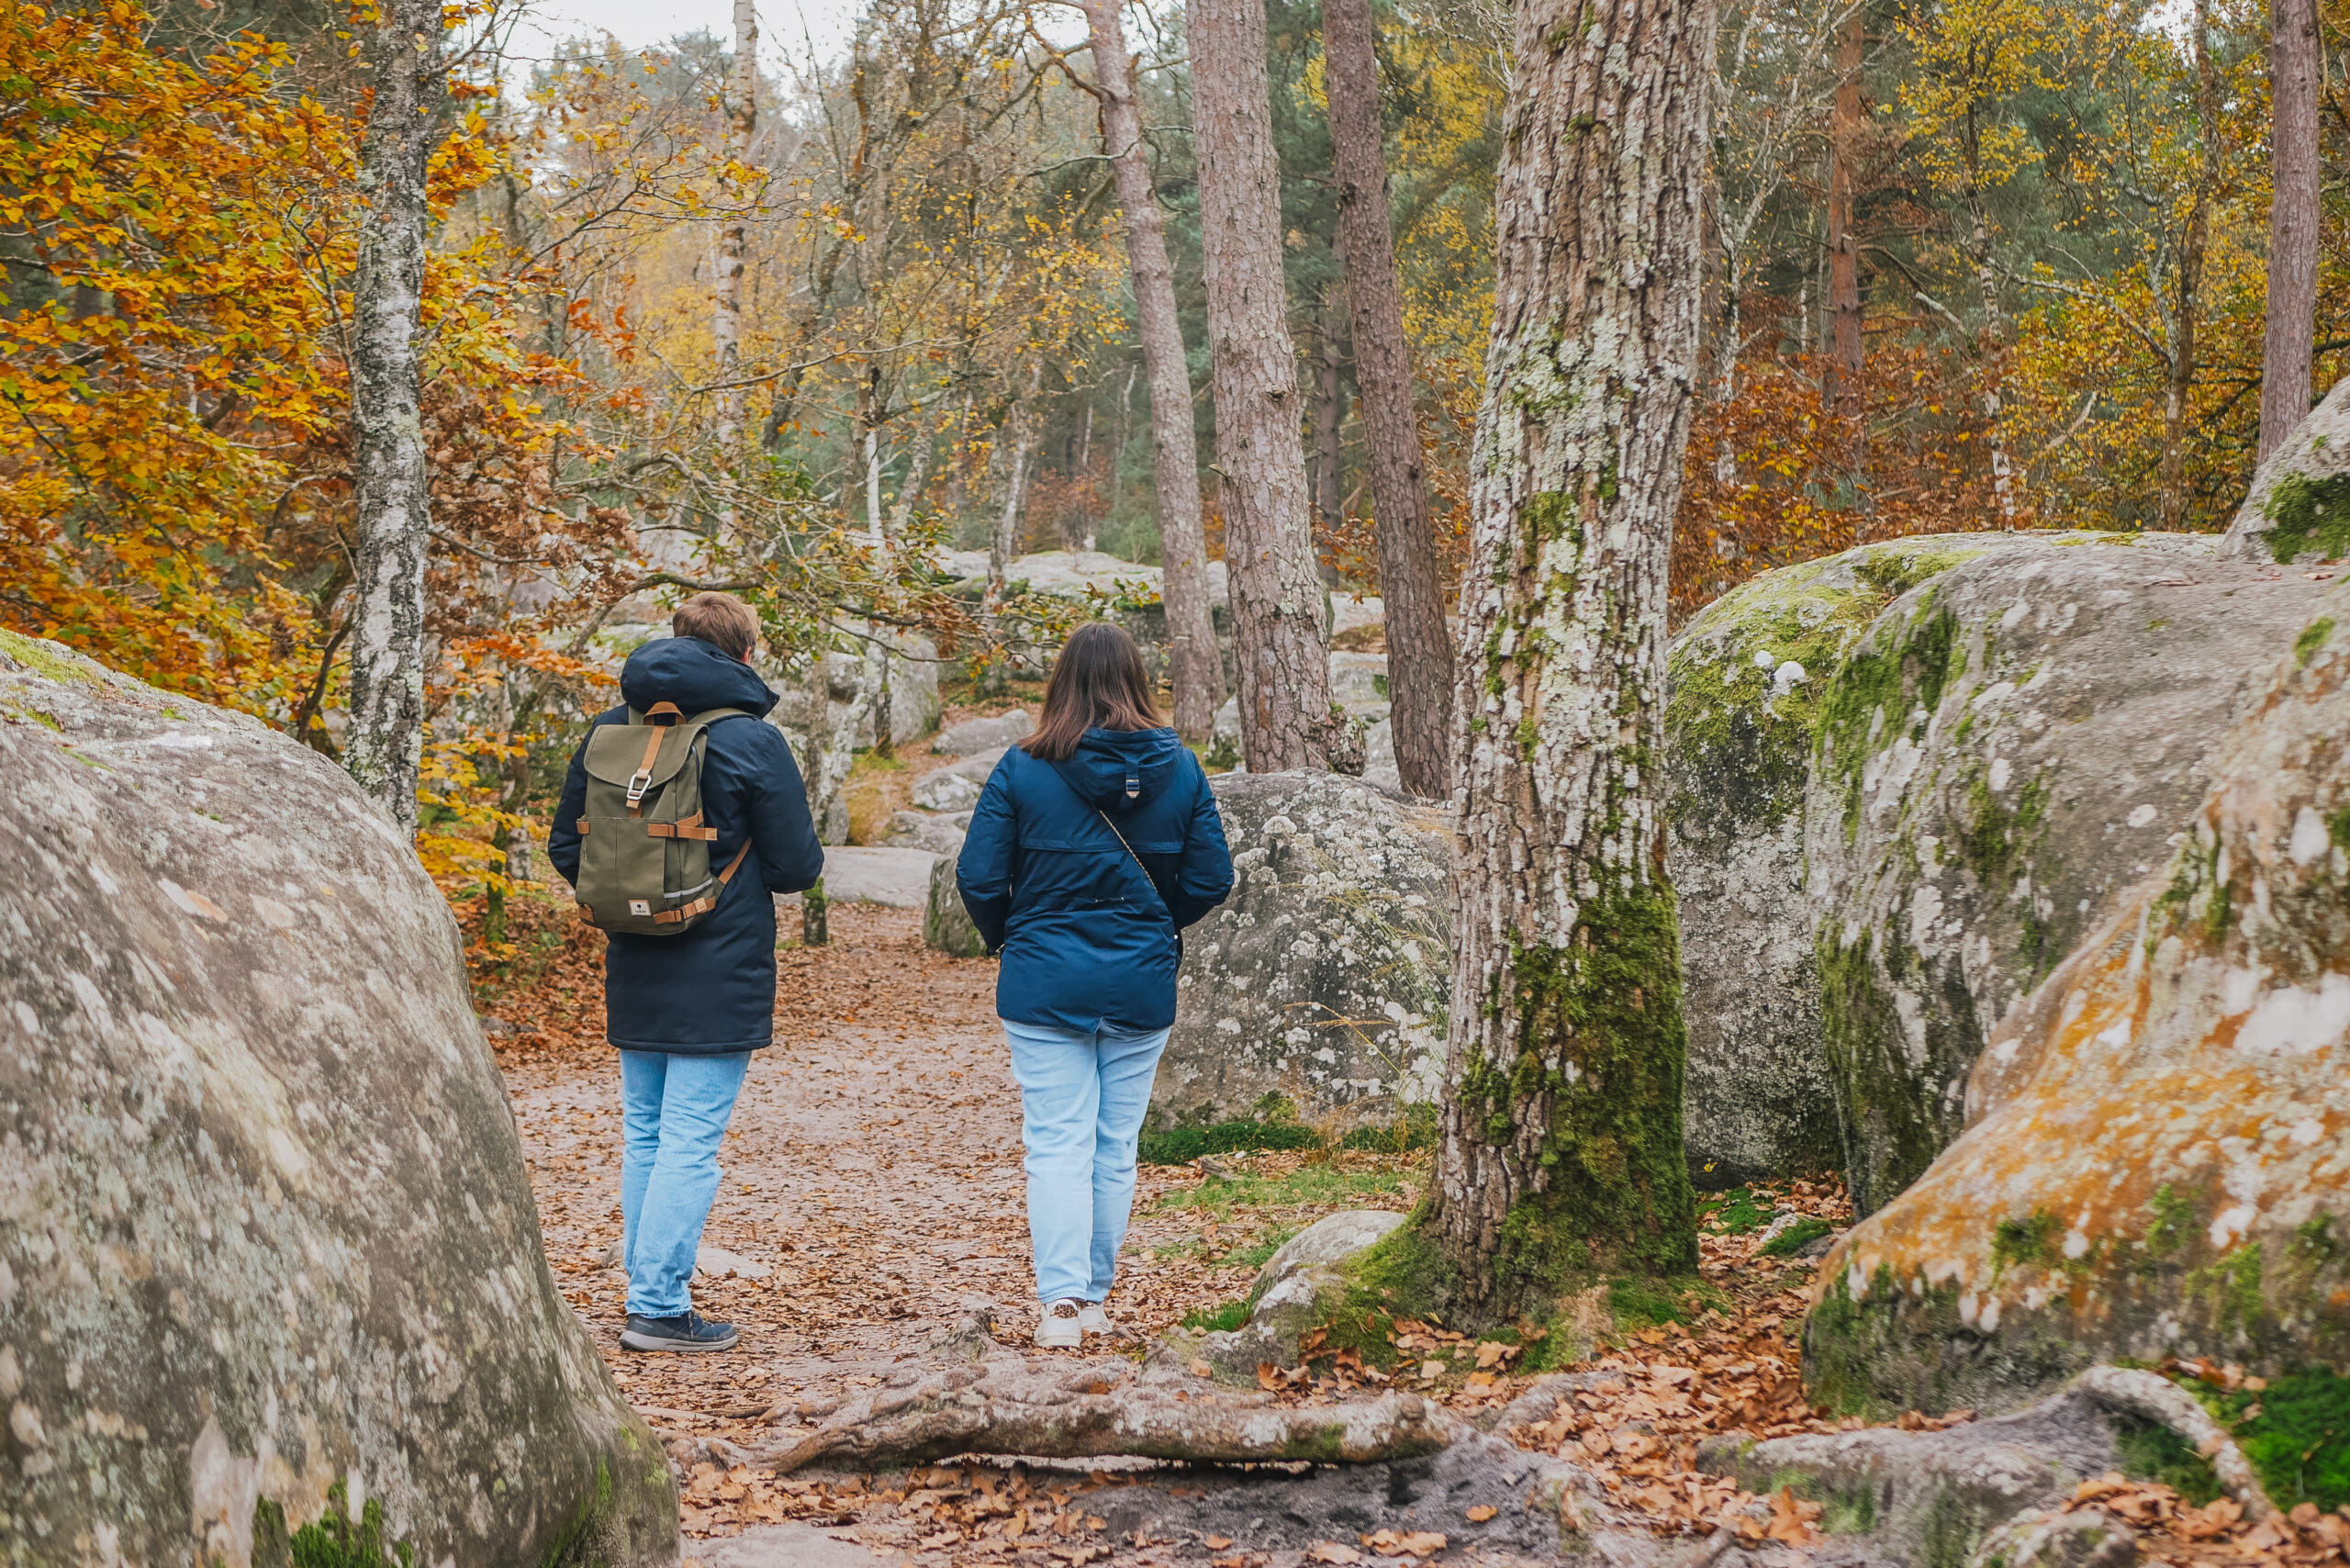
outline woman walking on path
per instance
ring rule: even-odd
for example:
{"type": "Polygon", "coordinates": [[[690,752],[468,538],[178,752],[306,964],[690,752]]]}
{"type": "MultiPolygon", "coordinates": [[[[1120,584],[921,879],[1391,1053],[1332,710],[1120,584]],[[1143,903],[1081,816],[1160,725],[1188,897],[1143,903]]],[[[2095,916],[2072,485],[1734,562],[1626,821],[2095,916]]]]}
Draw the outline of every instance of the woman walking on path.
{"type": "Polygon", "coordinates": [[[1002,952],[996,1001],[1022,1095],[1028,1211],[1041,1317],[1036,1344],[1070,1349],[1111,1326],[1104,1308],[1135,1195],[1136,1145],[1159,1058],[1174,1020],[1181,932],[1228,896],[1234,875],[1218,813],[1201,763],[1160,721],[1136,645],[1121,627],[1097,622],[1079,628],[1055,662],[1037,730],[997,765],[976,808],[956,871],[960,896],[990,949],[1002,952]]]}

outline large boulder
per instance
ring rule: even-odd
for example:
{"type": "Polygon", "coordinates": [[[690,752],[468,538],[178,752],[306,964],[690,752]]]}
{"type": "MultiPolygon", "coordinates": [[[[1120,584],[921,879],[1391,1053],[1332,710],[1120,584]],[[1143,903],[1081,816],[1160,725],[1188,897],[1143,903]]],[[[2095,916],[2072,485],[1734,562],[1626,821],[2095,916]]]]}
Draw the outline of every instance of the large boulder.
{"type": "Polygon", "coordinates": [[[955,852],[937,855],[931,868],[923,924],[925,946],[957,958],[979,958],[986,954],[986,944],[959,895],[956,876],[959,847],[955,852]]]}
{"type": "Polygon", "coordinates": [[[1235,862],[1236,888],[1225,903],[1186,933],[1177,1020],[1153,1092],[1156,1121],[1214,1121],[1248,1114],[1269,1096],[1285,1097],[1306,1120],[1345,1126],[1394,1115],[1400,1104],[1433,1102],[1440,1083],[1449,980],[1449,827],[1444,812],[1351,778],[1325,773],[1215,776],[1211,782],[1235,862]]]}
{"type": "Polygon", "coordinates": [[[0,758],[12,785],[0,838],[0,1555],[13,1562],[248,1562],[258,1549],[282,1558],[287,1532],[375,1514],[383,1540],[422,1562],[675,1562],[678,1548],[676,1494],[662,1450],[620,1394],[550,1275],[503,1082],[473,1014],[457,927],[406,842],[329,760],[251,719],[154,690],[51,644],[0,633],[0,758]]]}
{"type": "Polygon", "coordinates": [[[2345,377],[2261,465],[2225,539],[2225,553],[2242,558],[2288,565],[2307,558],[2336,558],[2350,554],[2350,377],[2345,377]]]}
{"type": "Polygon", "coordinates": [[[2304,628],[2230,736],[2198,807],[2174,820],[2180,843],[1995,1031],[1965,1089],[1966,1132],[1913,1184],[1847,1236],[1822,1264],[1821,1300],[1806,1322],[1806,1361],[1816,1395],[1842,1407],[2010,1408],[2090,1361],[2203,1355],[2272,1379],[2350,1372],[2350,593],[2338,588],[2307,609],[2304,628]]]}
{"type": "Polygon", "coordinates": [[[2268,665],[2304,622],[2313,583],[2215,558],[2215,541],[2185,535],[1975,534],[1894,541],[1764,576],[1708,608],[1675,642],[1668,722],[1670,852],[1681,905],[1690,1043],[1687,1147],[1699,1179],[1718,1183],[1841,1161],[1865,1212],[1914,1178],[1961,1129],[1961,1088],[1990,1026],[2140,874],[2164,857],[2177,820],[2208,784],[2207,758],[2268,665]]]}

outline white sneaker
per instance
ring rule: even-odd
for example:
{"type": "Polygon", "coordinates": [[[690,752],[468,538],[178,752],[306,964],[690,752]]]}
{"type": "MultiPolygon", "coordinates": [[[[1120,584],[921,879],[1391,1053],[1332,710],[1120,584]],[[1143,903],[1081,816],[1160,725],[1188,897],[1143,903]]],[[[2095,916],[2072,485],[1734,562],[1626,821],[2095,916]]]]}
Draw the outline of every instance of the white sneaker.
{"type": "Polygon", "coordinates": [[[1077,1349],[1080,1347],[1083,1334],[1083,1310],[1087,1305],[1074,1298],[1060,1298],[1044,1308],[1035,1338],[1035,1346],[1044,1349],[1077,1349]]]}
{"type": "Polygon", "coordinates": [[[1079,1316],[1080,1329],[1086,1334],[1105,1334],[1113,1332],[1113,1326],[1103,1303],[1085,1302],[1081,1305],[1079,1316]]]}

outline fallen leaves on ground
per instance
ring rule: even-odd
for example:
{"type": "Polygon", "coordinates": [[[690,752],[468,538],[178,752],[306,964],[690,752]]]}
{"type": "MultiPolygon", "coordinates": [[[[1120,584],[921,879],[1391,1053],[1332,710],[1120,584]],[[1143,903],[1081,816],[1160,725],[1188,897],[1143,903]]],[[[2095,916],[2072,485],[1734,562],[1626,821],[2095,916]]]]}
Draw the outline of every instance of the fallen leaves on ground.
{"type": "Polygon", "coordinates": [[[2128,1479],[2117,1472],[2080,1484],[2070,1501],[2072,1509],[2095,1507],[2122,1520],[2140,1535],[2144,1549],[2176,1560],[2203,1562],[2271,1561],[2308,1566],[2350,1560],[2350,1506],[2328,1514],[2305,1500],[2282,1516],[2254,1521],[2236,1499],[2223,1495],[2198,1507],[2167,1485],[2128,1479]]]}

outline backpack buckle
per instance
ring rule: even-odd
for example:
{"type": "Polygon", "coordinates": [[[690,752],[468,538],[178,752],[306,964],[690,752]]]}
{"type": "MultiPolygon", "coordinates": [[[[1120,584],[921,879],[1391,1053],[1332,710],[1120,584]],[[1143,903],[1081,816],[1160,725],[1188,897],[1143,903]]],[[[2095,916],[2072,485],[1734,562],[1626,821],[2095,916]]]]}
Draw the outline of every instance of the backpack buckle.
{"type": "Polygon", "coordinates": [[[649,769],[640,769],[629,778],[626,789],[626,803],[632,808],[640,805],[651,784],[653,776],[649,769]]]}

